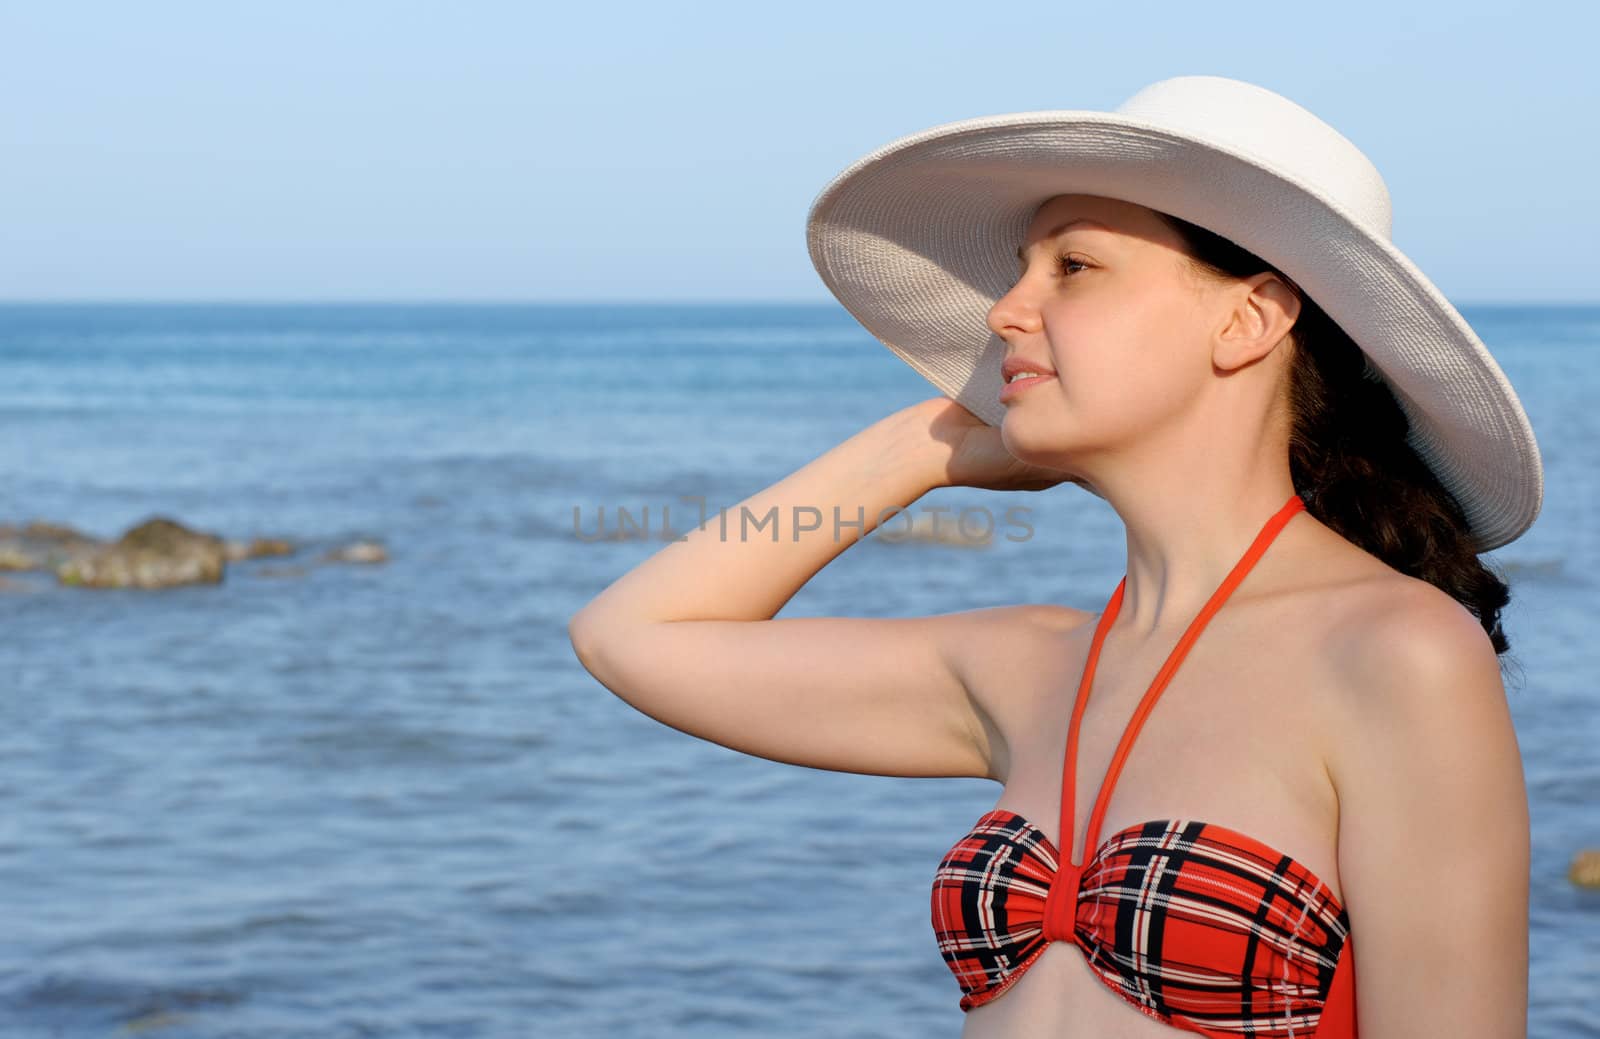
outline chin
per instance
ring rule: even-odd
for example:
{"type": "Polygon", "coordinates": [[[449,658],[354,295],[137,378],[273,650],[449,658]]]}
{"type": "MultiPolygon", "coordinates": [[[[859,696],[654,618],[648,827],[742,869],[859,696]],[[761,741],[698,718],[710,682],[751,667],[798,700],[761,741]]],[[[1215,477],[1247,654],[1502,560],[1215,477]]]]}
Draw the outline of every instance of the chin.
{"type": "Polygon", "coordinates": [[[1014,417],[1016,411],[1008,411],[1000,427],[1002,443],[1013,456],[1026,463],[1053,468],[1064,468],[1061,462],[1071,452],[1071,445],[1058,437],[1052,439],[1050,428],[1045,422],[1014,417]]]}

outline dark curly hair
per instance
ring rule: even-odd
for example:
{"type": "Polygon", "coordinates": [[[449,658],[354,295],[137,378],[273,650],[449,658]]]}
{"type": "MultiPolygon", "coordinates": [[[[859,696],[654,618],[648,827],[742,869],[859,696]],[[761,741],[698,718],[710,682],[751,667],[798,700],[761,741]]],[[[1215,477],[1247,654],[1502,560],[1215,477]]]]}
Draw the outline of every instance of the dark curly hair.
{"type": "Polygon", "coordinates": [[[1156,211],[1183,241],[1191,263],[1199,272],[1242,278],[1267,270],[1284,281],[1298,296],[1302,306],[1289,336],[1296,346],[1290,368],[1289,403],[1292,417],[1289,442],[1291,481],[1311,514],[1337,533],[1404,574],[1425,580],[1444,590],[1475,615],[1487,633],[1497,654],[1504,654],[1509,646],[1499,615],[1509,600],[1509,584],[1481,558],[1460,504],[1406,440],[1409,421],[1385,381],[1367,374],[1365,356],[1356,343],[1292,280],[1270,264],[1226,238],[1180,218],[1156,211]]]}

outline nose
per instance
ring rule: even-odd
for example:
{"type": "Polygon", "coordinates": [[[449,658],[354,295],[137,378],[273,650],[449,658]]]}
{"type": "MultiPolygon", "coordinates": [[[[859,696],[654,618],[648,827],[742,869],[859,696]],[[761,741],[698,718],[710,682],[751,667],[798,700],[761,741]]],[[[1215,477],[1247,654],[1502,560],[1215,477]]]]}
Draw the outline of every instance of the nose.
{"type": "Polygon", "coordinates": [[[1027,278],[1023,278],[993,304],[987,313],[986,324],[992,332],[1008,343],[1020,335],[1036,333],[1041,326],[1037,304],[1032,300],[1027,278]]]}

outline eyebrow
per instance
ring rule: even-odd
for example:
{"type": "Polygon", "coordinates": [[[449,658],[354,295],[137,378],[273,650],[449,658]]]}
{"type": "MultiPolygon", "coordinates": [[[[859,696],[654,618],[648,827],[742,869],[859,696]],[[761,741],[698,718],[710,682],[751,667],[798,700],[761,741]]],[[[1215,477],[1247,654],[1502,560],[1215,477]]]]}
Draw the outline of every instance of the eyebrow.
{"type": "MultiPolygon", "coordinates": [[[[1111,230],[1106,225],[1088,218],[1077,218],[1059,225],[1048,232],[1040,241],[1052,239],[1072,228],[1081,225],[1096,227],[1105,230],[1111,230]]],[[[1018,247],[1016,255],[1019,262],[1026,262],[1022,247],[1018,247]]]]}

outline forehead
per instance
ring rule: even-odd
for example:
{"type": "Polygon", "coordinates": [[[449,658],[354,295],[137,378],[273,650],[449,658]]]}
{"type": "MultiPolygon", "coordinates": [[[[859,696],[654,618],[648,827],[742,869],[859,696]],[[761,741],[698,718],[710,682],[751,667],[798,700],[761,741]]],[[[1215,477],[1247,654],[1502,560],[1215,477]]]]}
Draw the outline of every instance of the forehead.
{"type": "Polygon", "coordinates": [[[1026,260],[1025,251],[1026,245],[1038,241],[1044,241],[1062,236],[1072,231],[1095,231],[1112,234],[1118,233],[1103,223],[1084,217],[1077,217],[1058,222],[1053,218],[1030,227],[1026,244],[1017,248],[1016,255],[1019,260],[1026,260]]]}
{"type": "Polygon", "coordinates": [[[1103,196],[1083,194],[1062,194],[1047,198],[1038,204],[1033,215],[1033,223],[1048,219],[1068,218],[1079,216],[1095,219],[1114,227],[1137,222],[1141,215],[1151,213],[1148,208],[1135,203],[1103,196]]]}
{"type": "Polygon", "coordinates": [[[1172,232],[1148,207],[1125,201],[1098,196],[1069,194],[1052,197],[1039,205],[1030,219],[1024,238],[1017,251],[1019,259],[1025,259],[1025,251],[1037,243],[1068,234],[1092,235],[1106,243],[1130,246],[1153,243],[1174,245],[1172,232]]]}

